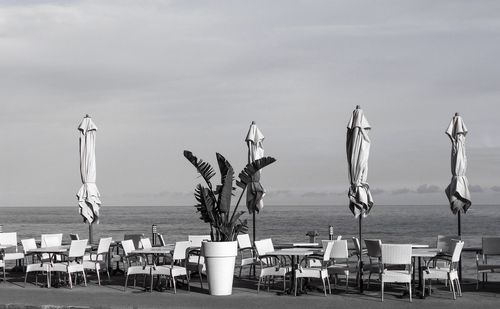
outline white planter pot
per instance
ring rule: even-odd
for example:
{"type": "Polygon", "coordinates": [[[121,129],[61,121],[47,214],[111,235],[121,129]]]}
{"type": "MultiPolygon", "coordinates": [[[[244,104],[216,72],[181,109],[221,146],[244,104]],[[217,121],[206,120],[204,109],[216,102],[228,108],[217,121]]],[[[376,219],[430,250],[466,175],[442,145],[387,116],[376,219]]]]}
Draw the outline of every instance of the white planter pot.
{"type": "Polygon", "coordinates": [[[202,244],[202,253],[205,259],[209,291],[211,295],[231,295],[233,282],[235,262],[237,254],[237,241],[225,242],[208,242],[204,241],[202,244]]]}

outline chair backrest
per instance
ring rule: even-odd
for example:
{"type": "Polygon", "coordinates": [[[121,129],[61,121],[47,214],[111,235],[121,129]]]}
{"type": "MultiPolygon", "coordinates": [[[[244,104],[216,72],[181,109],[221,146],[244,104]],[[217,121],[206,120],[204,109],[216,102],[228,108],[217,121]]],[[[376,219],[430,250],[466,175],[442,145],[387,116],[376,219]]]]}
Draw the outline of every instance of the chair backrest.
{"type": "Polygon", "coordinates": [[[128,240],[123,240],[121,243],[121,245],[123,249],[125,256],[127,256],[131,254],[131,252],[135,250],[135,246],[133,240],[131,239],[126,239],[128,240]]]}
{"type": "Polygon", "coordinates": [[[0,233],[0,245],[13,246],[17,246],[17,232],[2,232],[4,233],[0,233]]]}
{"type": "Polygon", "coordinates": [[[410,244],[381,244],[382,260],[382,264],[401,265],[411,265],[412,248],[410,244]]]}
{"type": "Polygon", "coordinates": [[[185,260],[186,258],[186,253],[187,249],[191,246],[191,242],[189,241],[178,241],[180,242],[176,242],[175,245],[173,255],[173,260],[185,260]]]}
{"type": "Polygon", "coordinates": [[[266,244],[265,240],[259,240],[254,242],[254,245],[258,256],[263,256],[265,255],[267,251],[266,244]]]}
{"type": "Polygon", "coordinates": [[[336,241],[330,240],[329,239],[326,243],[322,241],[322,244],[325,245],[324,250],[323,258],[323,262],[329,261],[332,254],[332,250],[334,246],[334,242],[336,241]]]}
{"type": "Polygon", "coordinates": [[[205,240],[211,240],[211,239],[210,235],[189,235],[187,240],[191,242],[191,247],[201,247],[202,242],[205,240]]]}
{"type": "Polygon", "coordinates": [[[157,234],[160,242],[161,247],[162,246],[166,246],[166,243],[165,238],[163,234],[157,234]]]}
{"type": "Polygon", "coordinates": [[[237,237],[238,245],[240,249],[252,248],[250,247],[252,247],[249,235],[247,234],[239,234],[237,237]]]}
{"type": "Polygon", "coordinates": [[[78,234],[69,234],[70,238],[70,240],[78,240],[80,239],[78,234]]]}
{"type": "Polygon", "coordinates": [[[380,258],[382,254],[381,249],[382,242],[378,239],[364,239],[367,251],[367,255],[370,257],[375,258],[380,258]]]}
{"type": "Polygon", "coordinates": [[[456,235],[454,236],[442,235],[438,235],[437,238],[436,248],[441,250],[442,253],[451,254],[453,250],[452,245],[452,240],[461,240],[460,236],[456,235]]]}
{"type": "Polygon", "coordinates": [[[151,249],[152,247],[152,246],[151,242],[149,238],[142,238],[140,241],[140,242],[142,246],[142,248],[147,249],[151,249]]]}
{"type": "Polygon", "coordinates": [[[21,241],[23,248],[24,254],[27,254],[29,250],[38,248],[36,242],[34,238],[29,238],[31,239],[22,239],[21,241]]]}
{"type": "Polygon", "coordinates": [[[335,240],[332,247],[330,257],[334,259],[348,259],[349,257],[347,240],[335,240]]]}
{"type": "Polygon", "coordinates": [[[483,237],[482,240],[482,250],[484,255],[500,255],[500,237],[483,237]]]}
{"type": "Polygon", "coordinates": [[[352,239],[356,253],[359,256],[357,257],[361,256],[361,250],[359,240],[357,237],[352,237],[352,239]]]}
{"type": "Polygon", "coordinates": [[[97,254],[108,253],[112,241],[112,237],[109,237],[105,238],[100,238],[98,247],[97,252],[97,254]]]}
{"type": "Polygon", "coordinates": [[[140,241],[144,236],[144,234],[125,234],[124,236],[124,240],[131,240],[133,241],[134,249],[135,251],[135,248],[140,248],[140,241]]]}
{"type": "Polygon", "coordinates": [[[85,239],[83,240],[72,240],[71,243],[68,255],[70,258],[75,257],[83,257],[85,253],[86,248],[88,241],[89,240],[85,239]]]}
{"type": "Polygon", "coordinates": [[[459,262],[461,253],[464,246],[464,241],[456,240],[452,240],[453,247],[452,256],[452,263],[456,263],[459,262]]]}
{"type": "Polygon", "coordinates": [[[62,242],[63,235],[62,233],[58,233],[56,234],[42,234],[41,237],[41,247],[48,247],[61,246],[62,242]]]}

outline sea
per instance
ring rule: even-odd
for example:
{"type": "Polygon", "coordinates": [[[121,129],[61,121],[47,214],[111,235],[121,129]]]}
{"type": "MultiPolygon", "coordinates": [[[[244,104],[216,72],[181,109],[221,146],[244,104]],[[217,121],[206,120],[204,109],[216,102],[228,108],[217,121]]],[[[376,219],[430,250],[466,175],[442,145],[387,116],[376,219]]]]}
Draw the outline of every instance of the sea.
{"type": "MultiPolygon", "coordinates": [[[[448,205],[375,205],[367,217],[362,219],[362,234],[364,239],[369,238],[381,239],[385,243],[401,243],[424,244],[435,246],[437,235],[457,235],[457,216],[452,213],[448,205]]],[[[309,242],[309,237],[305,235],[309,231],[317,231],[319,235],[316,240],[328,239],[329,226],[333,226],[335,236],[340,235],[348,239],[358,235],[358,226],[359,220],[354,218],[347,206],[273,206],[269,205],[256,215],[256,239],[272,238],[274,243],[287,242],[309,242]]],[[[209,226],[200,220],[200,215],[193,206],[116,207],[102,206],[100,217],[100,223],[94,226],[93,231],[94,239],[104,236],[110,236],[118,240],[123,239],[123,235],[141,233],[149,237],[152,232],[152,225],[156,225],[158,232],[164,235],[168,243],[187,239],[188,235],[210,234],[209,226]]],[[[82,239],[88,236],[88,225],[83,222],[77,206],[71,207],[0,207],[0,225],[4,232],[17,231],[18,239],[29,238],[39,238],[42,233],[64,233],[64,239],[69,240],[69,233],[78,233],[82,239]]],[[[500,205],[473,205],[466,214],[461,215],[462,236],[466,247],[481,246],[481,236],[500,236],[500,205]]],[[[474,253],[469,253],[464,259],[464,264],[473,267],[475,263],[474,253]]],[[[248,220],[249,234],[252,233],[253,219],[247,212],[242,218],[248,220]]]]}

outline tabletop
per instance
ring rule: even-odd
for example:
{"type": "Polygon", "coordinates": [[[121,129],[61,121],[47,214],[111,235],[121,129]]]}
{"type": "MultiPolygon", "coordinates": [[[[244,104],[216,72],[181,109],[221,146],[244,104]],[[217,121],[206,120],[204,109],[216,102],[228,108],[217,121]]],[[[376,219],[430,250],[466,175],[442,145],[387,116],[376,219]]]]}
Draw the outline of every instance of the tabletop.
{"type": "Polygon", "coordinates": [[[412,248],[412,256],[415,257],[433,257],[437,255],[437,254],[441,252],[441,249],[433,248],[427,248],[423,247],[425,248],[412,248]]]}
{"type": "Polygon", "coordinates": [[[166,246],[158,247],[154,247],[146,249],[137,249],[132,251],[132,253],[137,254],[169,254],[174,249],[174,245],[168,245],[166,246]]]}
{"type": "Polygon", "coordinates": [[[67,245],[61,245],[63,246],[46,247],[36,248],[28,250],[28,253],[62,253],[66,252],[69,248],[71,246],[67,245]]]}
{"type": "Polygon", "coordinates": [[[301,256],[310,255],[314,254],[314,251],[310,250],[298,249],[280,249],[282,250],[277,250],[265,253],[267,254],[265,255],[287,256],[301,256]]]}

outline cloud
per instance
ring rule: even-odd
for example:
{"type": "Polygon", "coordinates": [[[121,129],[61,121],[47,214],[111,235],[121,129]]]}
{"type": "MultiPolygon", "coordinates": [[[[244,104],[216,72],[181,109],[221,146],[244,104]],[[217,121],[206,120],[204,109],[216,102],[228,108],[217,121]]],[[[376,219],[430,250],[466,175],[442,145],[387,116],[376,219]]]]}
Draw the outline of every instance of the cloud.
{"type": "Polygon", "coordinates": [[[406,194],[412,192],[409,188],[401,188],[397,189],[393,190],[392,189],[391,194],[395,195],[406,194]]]}
{"type": "Polygon", "coordinates": [[[500,186],[494,185],[496,186],[492,186],[490,189],[495,192],[500,192],[500,186]]]}
{"type": "Polygon", "coordinates": [[[416,192],[420,194],[430,193],[434,193],[441,192],[442,190],[439,186],[426,184],[423,184],[417,188],[416,192]]]}
{"type": "Polygon", "coordinates": [[[309,191],[311,192],[306,192],[302,194],[302,197],[317,198],[321,198],[330,196],[334,193],[330,192],[325,192],[309,191]]]}
{"type": "Polygon", "coordinates": [[[370,191],[372,195],[377,195],[382,194],[386,192],[385,190],[378,188],[374,188],[376,189],[371,189],[370,191]]]}
{"type": "Polygon", "coordinates": [[[471,192],[484,192],[484,190],[482,186],[478,185],[473,185],[469,186],[470,193],[471,192]]]}

